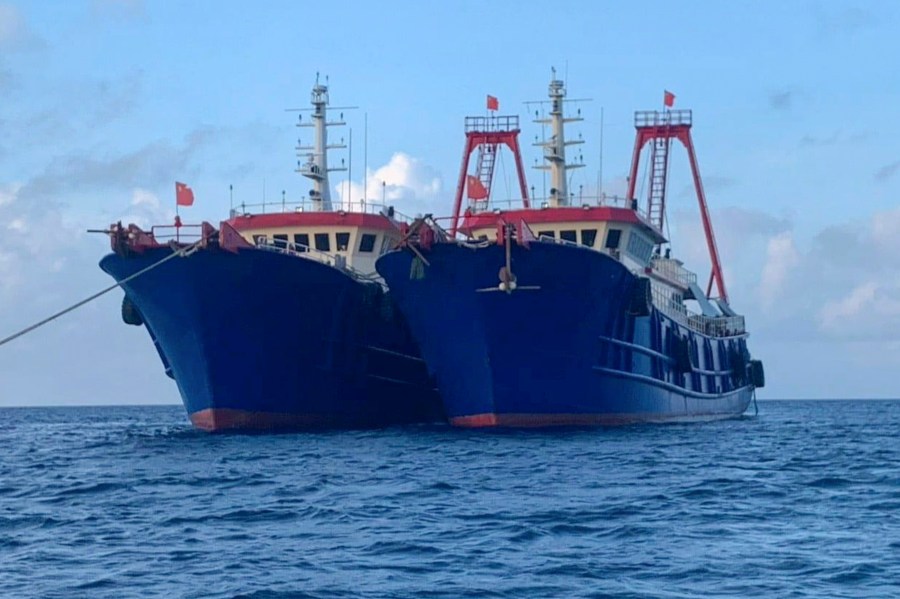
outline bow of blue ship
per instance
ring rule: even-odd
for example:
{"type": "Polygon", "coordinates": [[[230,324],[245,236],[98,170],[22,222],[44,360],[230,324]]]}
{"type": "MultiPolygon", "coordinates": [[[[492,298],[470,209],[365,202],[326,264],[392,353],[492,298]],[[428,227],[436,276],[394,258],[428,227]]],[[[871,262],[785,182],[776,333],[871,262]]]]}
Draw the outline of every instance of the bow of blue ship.
{"type": "MultiPolygon", "coordinates": [[[[132,324],[144,324],[158,350],[166,371],[175,381],[193,425],[205,430],[246,429],[268,430],[314,427],[365,427],[433,420],[442,416],[434,386],[401,316],[378,283],[362,282],[329,265],[283,253],[254,248],[225,251],[212,244],[185,256],[173,258],[122,285],[126,294],[122,317],[132,324]]],[[[176,247],[160,246],[138,252],[124,251],[108,255],[99,262],[102,269],[120,282],[170,256],[176,247]]]]}

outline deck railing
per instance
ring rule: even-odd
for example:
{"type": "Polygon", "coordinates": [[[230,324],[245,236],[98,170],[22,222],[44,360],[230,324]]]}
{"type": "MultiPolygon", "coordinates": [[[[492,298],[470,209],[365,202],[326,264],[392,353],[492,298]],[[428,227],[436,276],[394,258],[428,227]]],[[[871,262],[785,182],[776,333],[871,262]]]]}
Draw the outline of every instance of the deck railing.
{"type": "MultiPolygon", "coordinates": [[[[304,212],[313,212],[319,210],[320,202],[303,198],[302,200],[293,202],[283,201],[252,203],[242,203],[230,210],[230,218],[253,214],[260,214],[304,212]]],[[[413,218],[396,210],[391,206],[383,203],[363,200],[343,203],[333,203],[333,213],[342,211],[350,213],[380,214],[401,222],[411,223],[413,218]]]]}
{"type": "MultiPolygon", "coordinates": [[[[569,207],[605,207],[634,208],[637,204],[623,196],[609,194],[593,195],[587,195],[579,193],[572,193],[569,198],[569,207]]],[[[503,198],[501,199],[492,199],[488,202],[472,201],[471,204],[480,208],[477,213],[498,210],[512,210],[521,209],[522,198],[503,198]]],[[[548,208],[552,205],[550,200],[555,201],[559,198],[543,197],[530,197],[532,209],[548,208]]],[[[645,214],[638,204],[638,211],[641,215],[645,214]]]]}
{"type": "Polygon", "coordinates": [[[677,322],[691,329],[706,335],[717,337],[726,337],[744,334],[745,330],[744,316],[719,316],[711,317],[696,313],[688,309],[680,298],[669,293],[658,287],[652,286],[652,297],[653,305],[662,312],[677,322]]]}
{"type": "Polygon", "coordinates": [[[697,274],[686,269],[676,260],[665,258],[654,258],[651,262],[651,267],[655,273],[664,278],[681,285],[685,288],[697,282],[697,274]]]}

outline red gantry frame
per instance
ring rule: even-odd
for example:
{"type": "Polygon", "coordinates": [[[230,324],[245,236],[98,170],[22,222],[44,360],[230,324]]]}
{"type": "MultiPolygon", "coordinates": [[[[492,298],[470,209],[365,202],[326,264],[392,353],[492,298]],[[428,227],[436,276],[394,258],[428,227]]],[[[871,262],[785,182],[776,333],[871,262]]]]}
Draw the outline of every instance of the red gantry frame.
{"type": "Polygon", "coordinates": [[[652,169],[647,212],[661,233],[665,211],[665,187],[669,145],[672,139],[677,139],[685,146],[688,155],[712,267],[709,281],[706,292],[709,297],[715,280],[719,298],[728,303],[728,298],[723,276],[715,237],[710,217],[690,131],[692,123],[692,114],[690,110],[666,110],[664,111],[639,111],[635,113],[636,137],[628,183],[627,198],[634,198],[640,155],[644,145],[652,141],[652,169]]]}
{"type": "Polygon", "coordinates": [[[515,162],[523,205],[526,209],[530,207],[524,169],[518,140],[519,128],[518,116],[491,116],[489,117],[466,117],[465,124],[466,142],[455,197],[451,236],[455,236],[458,229],[460,213],[467,180],[469,165],[472,153],[477,149],[479,152],[476,175],[486,191],[485,201],[489,201],[494,167],[497,151],[501,145],[506,145],[514,155],[515,162]]]}

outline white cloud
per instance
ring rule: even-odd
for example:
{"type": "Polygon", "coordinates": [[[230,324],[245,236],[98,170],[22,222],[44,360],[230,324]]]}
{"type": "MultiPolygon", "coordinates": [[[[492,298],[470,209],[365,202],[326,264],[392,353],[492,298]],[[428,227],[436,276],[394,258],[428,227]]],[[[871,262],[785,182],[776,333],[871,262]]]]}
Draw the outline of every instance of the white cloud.
{"type": "Polygon", "coordinates": [[[12,203],[16,198],[18,193],[21,188],[21,184],[9,184],[7,185],[0,185],[0,208],[4,205],[12,203]]]}
{"type": "Polygon", "coordinates": [[[384,204],[392,205],[402,213],[411,214],[431,212],[437,214],[450,213],[449,199],[441,197],[442,183],[440,175],[437,171],[420,160],[402,152],[396,152],[387,164],[366,173],[365,189],[362,182],[353,181],[349,183],[349,192],[347,181],[338,182],[334,189],[343,206],[358,209],[360,200],[364,198],[371,204],[384,204]]]}
{"type": "Polygon", "coordinates": [[[840,299],[827,302],[818,313],[819,326],[823,332],[849,338],[879,338],[896,339],[897,328],[900,324],[900,286],[895,283],[881,283],[873,281],[868,281],[857,286],[840,299]]]}
{"type": "Polygon", "coordinates": [[[770,308],[780,296],[791,271],[797,267],[801,259],[800,255],[794,243],[791,231],[785,231],[770,238],[767,245],[766,254],[766,261],[763,266],[759,286],[760,299],[764,308],[770,308]]]}
{"type": "Polygon", "coordinates": [[[7,226],[7,229],[14,232],[23,233],[27,232],[27,226],[25,222],[24,218],[19,217],[11,220],[7,226]]]}

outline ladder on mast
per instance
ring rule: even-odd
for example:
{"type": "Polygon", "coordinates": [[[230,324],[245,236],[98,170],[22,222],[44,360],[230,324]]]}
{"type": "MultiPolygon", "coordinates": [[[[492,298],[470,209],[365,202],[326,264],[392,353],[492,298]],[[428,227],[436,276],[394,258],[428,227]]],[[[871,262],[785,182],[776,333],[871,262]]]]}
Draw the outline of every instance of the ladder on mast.
{"type": "Polygon", "coordinates": [[[664,224],[666,187],[668,168],[668,158],[670,143],[669,137],[658,137],[653,140],[651,151],[651,163],[650,184],[648,194],[648,218],[653,226],[662,232],[664,224]]]}
{"type": "Polygon", "coordinates": [[[476,172],[479,179],[488,194],[484,201],[489,201],[490,197],[497,151],[498,147],[498,143],[486,143],[479,146],[478,155],[476,165],[476,172]]]}
{"type": "Polygon", "coordinates": [[[717,245],[709,213],[690,130],[692,126],[692,112],[688,110],[666,110],[662,112],[656,111],[636,111],[634,120],[636,135],[626,197],[636,201],[635,191],[641,152],[645,145],[651,143],[651,182],[648,197],[648,213],[651,223],[661,234],[665,216],[665,195],[667,179],[668,156],[671,140],[676,139],[684,145],[687,151],[711,263],[711,272],[706,291],[707,297],[711,297],[712,286],[715,282],[719,299],[727,304],[728,298],[719,257],[717,245]]]}

